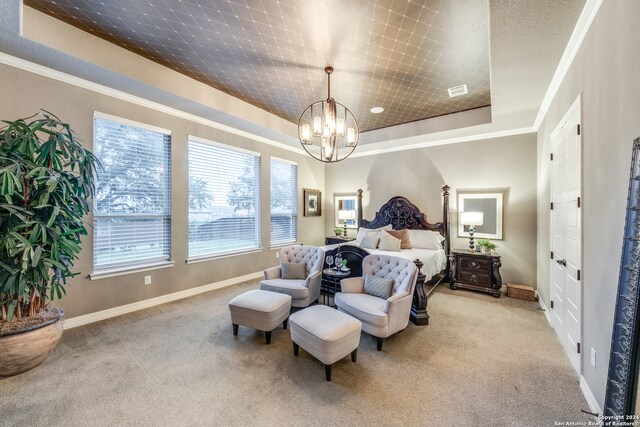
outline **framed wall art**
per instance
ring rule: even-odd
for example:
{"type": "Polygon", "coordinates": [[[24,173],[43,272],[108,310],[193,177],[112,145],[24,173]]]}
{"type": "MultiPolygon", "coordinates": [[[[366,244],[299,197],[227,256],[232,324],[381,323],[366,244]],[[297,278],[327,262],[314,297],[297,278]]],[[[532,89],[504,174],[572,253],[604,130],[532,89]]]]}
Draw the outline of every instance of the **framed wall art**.
{"type": "Polygon", "coordinates": [[[311,189],[303,189],[303,198],[304,210],[303,215],[306,217],[321,216],[321,193],[319,190],[311,189]]]}

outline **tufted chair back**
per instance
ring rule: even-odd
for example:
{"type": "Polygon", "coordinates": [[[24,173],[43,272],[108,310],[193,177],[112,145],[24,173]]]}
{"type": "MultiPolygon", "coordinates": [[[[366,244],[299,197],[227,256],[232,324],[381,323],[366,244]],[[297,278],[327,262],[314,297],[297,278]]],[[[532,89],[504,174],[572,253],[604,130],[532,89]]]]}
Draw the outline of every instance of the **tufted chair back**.
{"type": "Polygon", "coordinates": [[[315,272],[321,270],[324,259],[324,251],[318,247],[301,245],[291,246],[283,247],[280,252],[280,263],[306,263],[307,267],[307,275],[310,275],[315,272]]]}
{"type": "Polygon", "coordinates": [[[378,277],[394,279],[394,284],[392,294],[404,291],[412,295],[416,282],[418,270],[415,264],[411,261],[407,259],[385,255],[368,255],[363,260],[363,278],[368,274],[378,277]]]}

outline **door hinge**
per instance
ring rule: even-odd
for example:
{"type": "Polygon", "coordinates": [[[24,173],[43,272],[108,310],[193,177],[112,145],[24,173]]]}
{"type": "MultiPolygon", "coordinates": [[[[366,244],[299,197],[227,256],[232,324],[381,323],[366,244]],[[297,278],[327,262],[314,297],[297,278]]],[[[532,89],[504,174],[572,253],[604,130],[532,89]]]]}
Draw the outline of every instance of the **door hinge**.
{"type": "Polygon", "coordinates": [[[577,353],[580,354],[581,352],[581,344],[579,343],[577,343],[577,353]]]}
{"type": "Polygon", "coordinates": [[[555,258],[554,257],[554,253],[555,252],[551,251],[550,254],[551,259],[555,258]]]}
{"type": "Polygon", "coordinates": [[[580,281],[581,279],[581,270],[577,270],[577,280],[580,281]]]}
{"type": "Polygon", "coordinates": [[[550,302],[551,309],[555,308],[554,307],[554,302],[552,299],[550,302]]]}
{"type": "Polygon", "coordinates": [[[578,197],[577,200],[577,207],[580,208],[581,206],[581,197],[578,197]]]}
{"type": "Polygon", "coordinates": [[[550,209],[553,210],[554,209],[554,205],[552,201],[550,204],[550,209]]]}
{"type": "Polygon", "coordinates": [[[577,135],[580,135],[581,133],[581,125],[579,124],[577,124],[577,135]]]}
{"type": "Polygon", "coordinates": [[[550,160],[553,161],[553,153],[550,153],[550,160]]]}

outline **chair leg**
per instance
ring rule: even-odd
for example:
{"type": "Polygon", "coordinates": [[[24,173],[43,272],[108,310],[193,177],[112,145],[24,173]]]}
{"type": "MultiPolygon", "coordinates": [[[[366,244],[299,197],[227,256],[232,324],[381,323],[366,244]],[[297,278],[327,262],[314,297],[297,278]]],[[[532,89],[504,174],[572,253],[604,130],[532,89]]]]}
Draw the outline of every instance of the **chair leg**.
{"type": "Polygon", "coordinates": [[[288,316],[283,322],[283,329],[285,330],[287,329],[288,321],[288,316]]]}
{"type": "Polygon", "coordinates": [[[377,343],[377,349],[378,351],[382,351],[383,343],[383,338],[376,337],[377,343]]]}
{"type": "Polygon", "coordinates": [[[237,324],[232,324],[233,330],[233,335],[235,336],[239,335],[238,334],[239,325],[237,324]]]}
{"type": "Polygon", "coordinates": [[[331,381],[332,367],[332,365],[326,365],[325,363],[325,369],[326,381],[331,381]]]}
{"type": "Polygon", "coordinates": [[[293,342],[293,348],[294,356],[298,356],[299,352],[299,345],[297,343],[293,342]]]}
{"type": "Polygon", "coordinates": [[[351,358],[352,362],[356,362],[357,352],[357,348],[351,352],[351,358]]]}
{"type": "Polygon", "coordinates": [[[269,345],[271,342],[271,331],[265,331],[266,344],[269,345]]]}

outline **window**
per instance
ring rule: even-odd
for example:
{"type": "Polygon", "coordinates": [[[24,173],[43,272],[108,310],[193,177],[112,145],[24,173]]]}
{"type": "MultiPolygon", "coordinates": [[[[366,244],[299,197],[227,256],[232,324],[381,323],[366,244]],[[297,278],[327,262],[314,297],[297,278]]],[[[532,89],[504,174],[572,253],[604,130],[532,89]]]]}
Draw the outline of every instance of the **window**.
{"type": "Polygon", "coordinates": [[[94,121],[94,150],[104,169],[98,173],[94,213],[94,270],[125,269],[133,266],[157,263],[170,260],[171,202],[171,141],[170,132],[116,118],[96,114],[94,121]]]}
{"type": "Polygon", "coordinates": [[[189,258],[215,256],[258,249],[261,244],[261,227],[260,154],[191,137],[188,144],[189,180],[189,222],[188,226],[189,238],[189,258]]]}
{"type": "Polygon", "coordinates": [[[288,161],[275,158],[271,158],[270,165],[270,242],[271,246],[279,245],[296,241],[297,239],[297,164],[288,161]]]}

